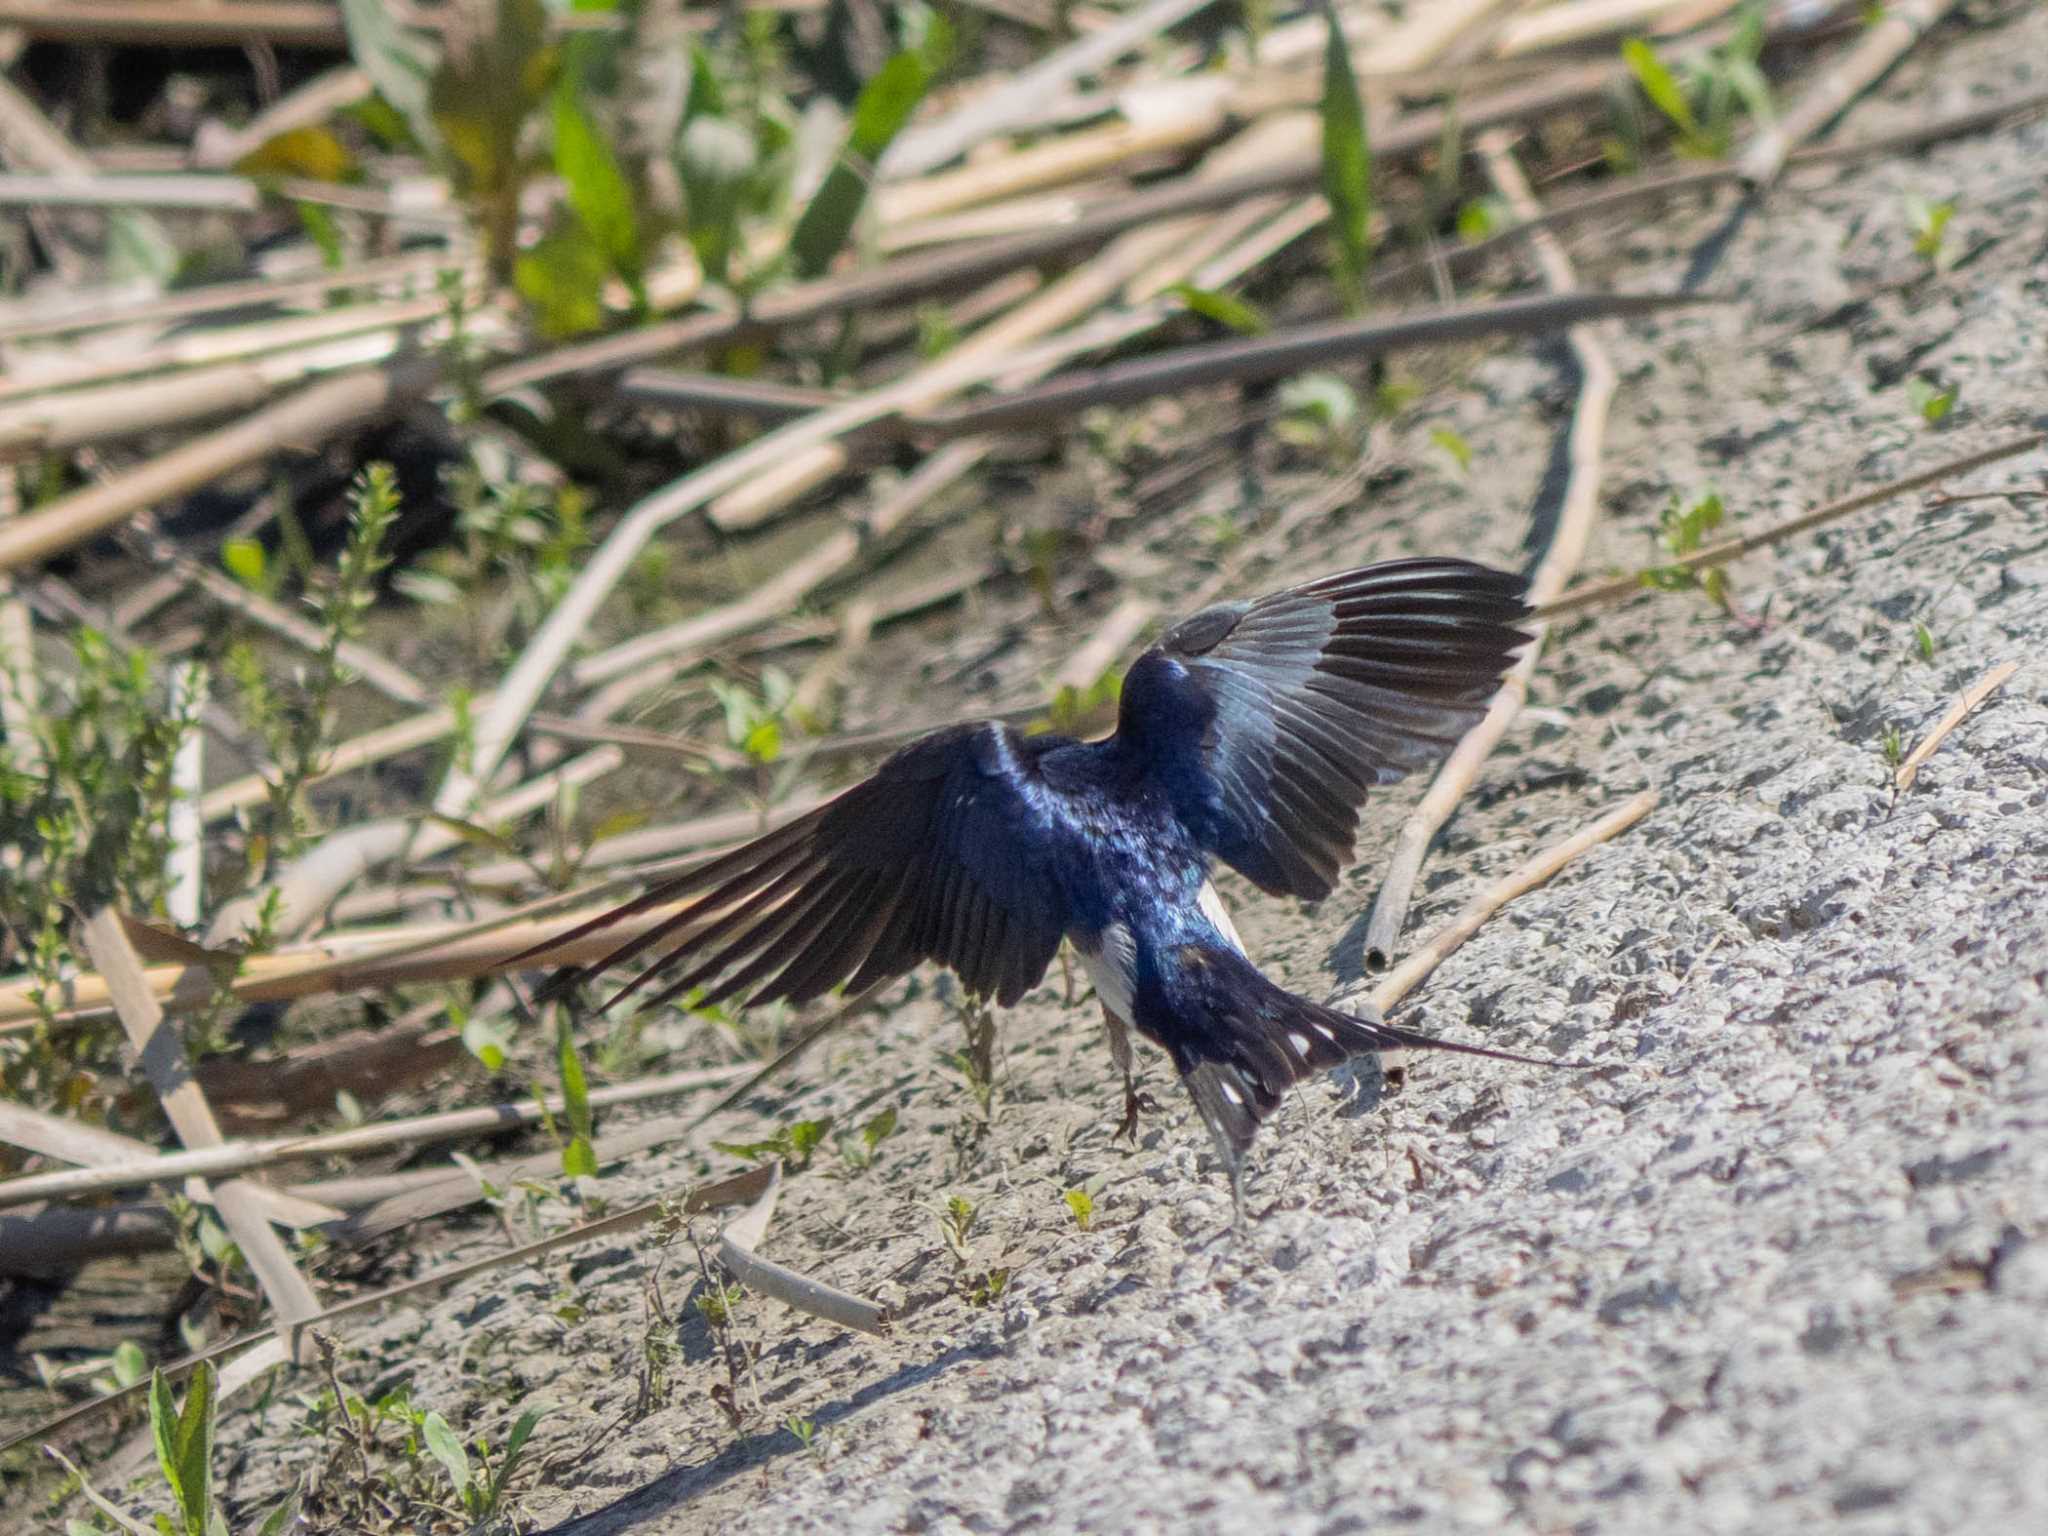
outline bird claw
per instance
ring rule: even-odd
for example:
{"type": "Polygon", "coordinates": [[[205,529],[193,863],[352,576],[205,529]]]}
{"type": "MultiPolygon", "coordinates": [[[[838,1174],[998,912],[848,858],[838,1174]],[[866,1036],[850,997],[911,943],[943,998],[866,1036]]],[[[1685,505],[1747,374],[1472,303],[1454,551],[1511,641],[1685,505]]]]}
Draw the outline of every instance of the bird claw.
{"type": "Polygon", "coordinates": [[[1135,1147],[1137,1128],[1141,1114],[1155,1114],[1160,1112],[1161,1107],[1154,1097],[1147,1092],[1138,1091],[1128,1080],[1125,1086],[1125,1104],[1122,1120],[1112,1139],[1123,1139],[1135,1147]]]}

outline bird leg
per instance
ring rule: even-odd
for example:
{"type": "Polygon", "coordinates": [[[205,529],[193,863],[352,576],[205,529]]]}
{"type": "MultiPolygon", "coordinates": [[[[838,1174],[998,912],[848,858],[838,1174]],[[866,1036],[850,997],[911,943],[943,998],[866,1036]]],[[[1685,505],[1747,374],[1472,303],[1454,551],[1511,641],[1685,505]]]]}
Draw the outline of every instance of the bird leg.
{"type": "Polygon", "coordinates": [[[1112,1139],[1125,1139],[1135,1146],[1137,1125],[1141,1112],[1158,1112],[1159,1106],[1151,1095],[1139,1092],[1135,1085],[1135,1059],[1126,1025],[1104,1004],[1102,1012],[1111,1055],[1122,1075],[1124,1090],[1124,1114],[1118,1129],[1112,1139]]]}

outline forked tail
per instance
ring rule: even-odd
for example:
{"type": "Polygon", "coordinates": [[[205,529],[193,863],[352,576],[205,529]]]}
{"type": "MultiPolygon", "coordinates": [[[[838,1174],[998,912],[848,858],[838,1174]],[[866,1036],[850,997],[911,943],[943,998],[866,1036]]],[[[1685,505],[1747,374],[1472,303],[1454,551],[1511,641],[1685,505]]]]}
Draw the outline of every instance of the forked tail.
{"type": "Polygon", "coordinates": [[[1183,950],[1180,970],[1188,991],[1164,1028],[1151,1029],[1169,1049],[1225,1163],[1235,1176],[1260,1124],[1278,1108],[1288,1089],[1361,1053],[1393,1049],[1441,1050],[1543,1067],[1585,1068],[1584,1061],[1539,1058],[1447,1040],[1390,1024],[1360,1019],[1280,988],[1241,955],[1204,947],[1193,954],[1183,950]]]}

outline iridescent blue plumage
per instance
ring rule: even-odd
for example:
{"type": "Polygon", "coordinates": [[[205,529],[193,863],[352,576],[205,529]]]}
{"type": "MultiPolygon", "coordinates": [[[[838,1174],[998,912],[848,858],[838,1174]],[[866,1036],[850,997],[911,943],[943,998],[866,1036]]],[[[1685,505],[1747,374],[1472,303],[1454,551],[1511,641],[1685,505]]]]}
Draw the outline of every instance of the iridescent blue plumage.
{"type": "Polygon", "coordinates": [[[807,1001],[843,983],[856,992],[931,959],[952,968],[971,992],[1011,1005],[1038,983],[1064,938],[1083,956],[1113,1027],[1128,1023],[1168,1051],[1233,1170],[1260,1122],[1292,1084],[1361,1050],[1400,1045],[1472,1050],[1338,1013],[1274,986],[1246,958],[1209,881],[1214,862],[1228,863],[1266,891],[1314,900],[1328,893],[1350,854],[1365,793],[1440,755],[1477,716],[1528,636],[1514,625],[1526,614],[1520,579],[1459,560],[1410,560],[1343,572],[1254,601],[1209,607],[1169,631],[1125,676],[1117,732],[1098,742],[1024,735],[993,721],[952,727],[910,744],[833,802],[564,936],[565,940],[688,896],[689,906],[608,956],[608,966],[669,946],[619,997],[663,981],[659,994],[807,1001]]]}

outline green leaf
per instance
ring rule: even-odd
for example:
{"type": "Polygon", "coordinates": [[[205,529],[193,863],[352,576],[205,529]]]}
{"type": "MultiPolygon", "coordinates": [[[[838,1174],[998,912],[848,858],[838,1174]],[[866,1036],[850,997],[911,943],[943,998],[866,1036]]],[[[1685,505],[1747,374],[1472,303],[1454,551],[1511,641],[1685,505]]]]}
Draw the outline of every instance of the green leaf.
{"type": "Polygon", "coordinates": [[[486,1069],[495,1072],[501,1070],[505,1064],[510,1037],[503,1020],[472,1016],[463,1023],[461,1035],[464,1046],[486,1069]]]}
{"type": "Polygon", "coordinates": [[[610,144],[578,100],[583,83],[581,75],[564,72],[554,92],[554,165],[565,183],[569,204],[600,252],[642,303],[643,265],[641,239],[632,189],[610,144]]]}
{"type": "Polygon", "coordinates": [[[562,1151],[562,1168],[565,1176],[574,1178],[599,1176],[599,1163],[595,1156],[593,1142],[586,1136],[574,1135],[562,1151]]]}
{"type": "Polygon", "coordinates": [[[532,308],[536,324],[544,335],[558,339],[587,332],[603,325],[604,315],[600,292],[610,267],[603,252],[580,222],[556,229],[516,258],[513,274],[516,289],[532,308]]]}
{"type": "Polygon", "coordinates": [[[1324,81],[1321,105],[1323,190],[1330,205],[1336,246],[1338,289],[1348,312],[1359,313],[1364,309],[1364,279],[1370,256],[1370,161],[1364,105],[1334,6],[1325,0],[1326,39],[1324,81]]]}
{"type": "Polygon", "coordinates": [[[829,1119],[816,1119],[796,1122],[788,1128],[788,1139],[792,1162],[799,1168],[808,1164],[813,1153],[824,1138],[831,1123],[829,1119]]]}
{"type": "Polygon", "coordinates": [[[249,590],[267,596],[270,588],[267,578],[267,561],[265,549],[261,542],[251,538],[235,538],[224,542],[222,549],[222,563],[227,572],[249,590]]]}
{"type": "Polygon", "coordinates": [[[851,235],[867,196],[874,166],[923,99],[938,69],[938,51],[928,47],[896,53],[865,83],[856,101],[847,142],[800,218],[790,238],[790,249],[800,276],[811,277],[823,272],[851,235]]]}
{"type": "Polygon", "coordinates": [[[1497,197],[1488,196],[1473,199],[1462,205],[1457,215],[1456,226],[1460,238],[1466,242],[1475,243],[1488,237],[1509,223],[1510,213],[1505,201],[1497,197]]]}
{"type": "Polygon", "coordinates": [[[1092,1197],[1085,1189],[1076,1187],[1065,1191],[1064,1199],[1078,1228],[1085,1232],[1091,1228],[1094,1208],[1092,1197]]]}
{"type": "Polygon", "coordinates": [[[471,1483],[471,1469],[468,1455],[461,1442],[438,1411],[429,1411],[421,1421],[421,1430],[427,1449],[447,1472],[458,1498],[466,1498],[471,1483]]]}
{"type": "Polygon", "coordinates": [[[179,1487],[180,1463],[177,1438],[178,1416],[168,1383],[159,1369],[151,1374],[148,1402],[148,1413],[153,1443],[160,1469],[175,1498],[182,1508],[183,1498],[179,1487]]]}
{"type": "Polygon", "coordinates": [[[207,1536],[212,1508],[211,1460],[217,1379],[211,1363],[202,1362],[189,1378],[186,1397],[181,1409],[173,1415],[169,1389],[160,1372],[153,1373],[150,1402],[151,1428],[159,1462],[176,1500],[185,1536],[207,1536]]]}
{"type": "Polygon", "coordinates": [[[429,105],[429,85],[437,64],[435,52],[414,34],[401,27],[386,0],[340,0],[351,56],[373,83],[384,102],[401,114],[414,136],[424,145],[436,142],[429,105]]]}
{"type": "Polygon", "coordinates": [[[249,177],[286,176],[326,182],[353,181],[361,174],[355,157],[329,129],[317,126],[303,126],[278,134],[235,163],[234,171],[249,177]]]}
{"type": "Polygon", "coordinates": [[[546,1409],[529,1409],[516,1421],[500,1454],[495,1472],[491,1475],[487,1507],[495,1508],[504,1489],[519,1463],[528,1439],[546,1409]]]}
{"type": "Polygon", "coordinates": [[[426,98],[433,126],[452,158],[453,179],[461,192],[477,201],[487,218],[516,217],[515,196],[524,171],[520,142],[528,120],[552,87],[560,56],[548,40],[542,0],[497,0],[494,25],[473,39],[469,50],[449,53],[432,77],[426,98]]]}
{"type": "Polygon", "coordinates": [[[1930,629],[1924,621],[1916,621],[1914,626],[1915,646],[1922,660],[1930,663],[1934,660],[1936,647],[1935,641],[1930,629]]]}
{"type": "Polygon", "coordinates": [[[520,1455],[528,1438],[547,1410],[543,1408],[534,1408],[522,1413],[509,1434],[501,1455],[501,1465],[507,1472],[520,1455]]]}
{"type": "Polygon", "coordinates": [[[1472,449],[1461,435],[1451,429],[1439,427],[1431,430],[1430,441],[1452,458],[1461,472],[1469,472],[1472,460],[1472,449]]]}
{"type": "Polygon", "coordinates": [[[345,245],[340,227],[331,210],[323,204],[298,199],[293,205],[302,227],[321,253],[323,265],[330,271],[340,268],[345,260],[345,245]]]}
{"type": "Polygon", "coordinates": [[[114,1351],[110,1360],[117,1385],[125,1388],[142,1380],[152,1370],[142,1347],[133,1341],[124,1341],[114,1351]]]}
{"type": "Polygon", "coordinates": [[[1190,311],[1240,333],[1250,335],[1262,334],[1271,329],[1270,322],[1262,312],[1245,300],[1221,291],[1201,289],[1187,283],[1178,283],[1167,290],[1177,296],[1190,311]]]}
{"type": "Polygon", "coordinates": [[[1652,104],[1673,124],[1688,143],[1697,143],[1701,137],[1697,121],[1682,87],[1648,41],[1639,37],[1625,40],[1620,47],[1623,60],[1652,104]]]}
{"type": "Polygon", "coordinates": [[[592,1145],[593,1119],[585,1073],[577,1051],[567,1012],[562,1011],[558,1023],[558,1058],[565,1107],[571,1138],[563,1154],[564,1173],[572,1177],[596,1175],[597,1166],[592,1145]]]}
{"type": "Polygon", "coordinates": [[[863,1146],[871,1152],[884,1140],[894,1133],[897,1125],[897,1113],[893,1105],[873,1117],[862,1127],[860,1135],[863,1146]]]}
{"type": "Polygon", "coordinates": [[[504,834],[482,825],[429,810],[426,818],[467,844],[509,857],[518,857],[521,851],[517,842],[504,834]]]}
{"type": "Polygon", "coordinates": [[[1920,196],[1909,196],[1904,200],[1907,216],[1915,234],[1914,251],[1919,255],[1931,259],[1939,253],[1947,226],[1956,211],[1953,201],[1932,203],[1920,196]]]}
{"type": "Polygon", "coordinates": [[[1944,390],[1925,379],[1915,376],[1907,379],[1905,387],[1908,397],[1915,409],[1929,425],[1937,424],[1951,412],[1958,398],[1958,390],[1954,388],[1944,390]]]}
{"type": "Polygon", "coordinates": [[[755,1142],[711,1141],[715,1151],[757,1162],[763,1161],[781,1154],[786,1148],[785,1139],[778,1138],[755,1142]]]}
{"type": "Polygon", "coordinates": [[[764,718],[753,725],[742,742],[742,748],[749,756],[762,763],[771,763],[779,757],[781,749],[781,726],[779,721],[773,718],[764,718]]]}

